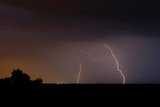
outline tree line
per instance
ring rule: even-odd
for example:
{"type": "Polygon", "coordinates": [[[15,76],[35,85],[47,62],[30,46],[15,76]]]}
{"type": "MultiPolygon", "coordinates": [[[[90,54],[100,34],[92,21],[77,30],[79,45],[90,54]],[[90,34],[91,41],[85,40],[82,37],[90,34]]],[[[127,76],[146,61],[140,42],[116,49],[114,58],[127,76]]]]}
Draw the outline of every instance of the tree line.
{"type": "Polygon", "coordinates": [[[3,78],[0,79],[0,84],[9,85],[19,86],[34,85],[38,85],[43,83],[43,80],[40,78],[34,79],[36,80],[31,80],[30,76],[29,75],[25,73],[21,70],[19,68],[15,70],[14,68],[13,72],[12,70],[11,77],[7,77],[3,78]]]}

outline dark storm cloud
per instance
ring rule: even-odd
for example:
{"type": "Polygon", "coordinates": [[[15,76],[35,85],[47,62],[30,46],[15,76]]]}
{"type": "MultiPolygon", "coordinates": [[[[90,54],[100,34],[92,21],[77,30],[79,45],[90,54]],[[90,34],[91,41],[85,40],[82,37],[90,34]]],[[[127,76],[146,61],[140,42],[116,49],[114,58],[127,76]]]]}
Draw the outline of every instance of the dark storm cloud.
{"type": "Polygon", "coordinates": [[[159,4],[158,0],[28,0],[24,1],[18,0],[1,0],[1,2],[6,3],[13,6],[16,6],[28,9],[34,11],[39,12],[52,13],[52,15],[58,14],[67,15],[84,15],[98,18],[100,17],[104,18],[106,17],[110,18],[123,19],[129,20],[130,19],[149,19],[155,17],[153,16],[158,16],[158,14],[159,4]]]}
{"type": "Polygon", "coordinates": [[[1,0],[2,3],[6,3],[9,5],[25,8],[25,9],[37,12],[49,14],[54,16],[58,15],[76,17],[80,17],[99,18],[109,18],[124,21],[137,21],[148,20],[156,18],[159,18],[159,1],[157,0],[28,0],[24,1],[18,0],[1,0]]]}
{"type": "MultiPolygon", "coordinates": [[[[93,38],[97,39],[98,38],[103,38],[109,35],[115,35],[122,36],[127,35],[131,33],[148,36],[152,35],[157,35],[159,26],[160,28],[159,13],[158,15],[159,9],[158,0],[101,0],[28,0],[24,1],[18,0],[0,0],[1,2],[6,4],[6,6],[10,6],[17,7],[27,10],[36,15],[32,20],[25,19],[26,21],[19,22],[20,24],[18,25],[23,25],[25,30],[26,29],[29,31],[29,29],[34,29],[35,32],[39,32],[42,36],[44,35],[50,38],[67,39],[81,39],[83,40],[93,38]]],[[[18,23],[16,20],[15,23],[18,23]]]]}
{"type": "Polygon", "coordinates": [[[1,22],[0,27],[1,39],[9,36],[12,39],[20,39],[25,37],[29,39],[46,38],[52,41],[51,39],[70,40],[89,40],[93,39],[94,40],[101,39],[114,36],[126,36],[130,35],[139,36],[155,36],[159,35],[160,22],[159,13],[160,8],[158,4],[159,4],[158,0],[98,0],[22,0],[0,0],[3,5],[0,8],[0,18],[1,22]]]}

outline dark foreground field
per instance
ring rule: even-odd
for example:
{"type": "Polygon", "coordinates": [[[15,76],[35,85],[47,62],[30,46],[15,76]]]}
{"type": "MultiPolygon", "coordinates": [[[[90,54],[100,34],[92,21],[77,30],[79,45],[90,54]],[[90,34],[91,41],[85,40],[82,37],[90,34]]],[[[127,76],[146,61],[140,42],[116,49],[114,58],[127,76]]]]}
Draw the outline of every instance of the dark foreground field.
{"type": "Polygon", "coordinates": [[[39,84],[39,85],[19,86],[7,86],[1,85],[1,99],[3,96],[3,99],[15,99],[13,98],[19,99],[28,98],[28,100],[33,99],[39,100],[54,99],[58,99],[62,100],[67,99],[71,99],[75,100],[79,98],[83,98],[80,100],[87,99],[99,99],[103,98],[113,100],[120,100],[127,99],[135,97],[137,99],[153,99],[156,97],[160,97],[160,85],[156,84],[129,84],[125,85],[115,84],[72,84],[59,84],[61,85],[53,84],[39,84]]]}
{"type": "Polygon", "coordinates": [[[102,104],[102,102],[106,104],[107,104],[114,101],[115,102],[111,104],[118,104],[116,103],[120,101],[122,103],[117,103],[119,104],[130,101],[131,101],[133,105],[136,101],[140,102],[145,101],[145,103],[154,100],[154,102],[157,98],[159,104],[160,92],[160,84],[125,84],[127,85],[119,84],[43,84],[43,80],[39,78],[35,80],[30,80],[30,76],[19,69],[15,70],[13,70],[10,77],[0,79],[0,106],[2,105],[1,103],[6,102],[8,102],[4,104],[14,104],[9,102],[14,102],[16,105],[22,103],[23,101],[23,105],[20,106],[22,107],[27,104],[31,104],[35,103],[41,105],[41,103],[50,104],[50,102],[53,106],[57,101],[61,101],[62,102],[57,104],[67,104],[63,102],[66,101],[71,104],[74,102],[77,102],[77,104],[81,104],[83,101],[87,102],[91,101],[90,104],[92,104],[98,102],[98,104],[102,104]]]}
{"type": "Polygon", "coordinates": [[[155,101],[159,100],[160,96],[160,85],[158,84],[129,84],[125,85],[115,84],[67,84],[39,84],[37,85],[19,86],[1,85],[0,92],[0,99],[1,103],[5,103],[6,107],[7,105],[8,104],[17,105],[17,104],[21,106],[27,105],[29,107],[34,104],[36,104],[36,106],[42,105],[42,104],[46,107],[50,106],[59,105],[59,106],[64,105],[68,106],[72,105],[72,106],[76,107],[76,104],[81,105],[83,105],[87,103],[94,106],[96,104],[100,105],[98,107],[110,105],[117,105],[117,104],[122,106],[125,104],[127,107],[129,102],[132,105],[141,103],[146,105],[148,103],[153,103],[150,101],[155,101]]]}

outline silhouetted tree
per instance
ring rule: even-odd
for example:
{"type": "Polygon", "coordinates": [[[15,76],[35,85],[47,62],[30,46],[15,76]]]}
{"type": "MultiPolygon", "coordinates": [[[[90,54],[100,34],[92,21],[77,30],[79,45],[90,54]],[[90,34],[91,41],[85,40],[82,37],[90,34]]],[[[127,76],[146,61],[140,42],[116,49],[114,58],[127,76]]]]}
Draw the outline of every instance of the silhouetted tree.
{"type": "Polygon", "coordinates": [[[18,68],[17,70],[12,70],[14,71],[10,74],[12,74],[11,79],[11,83],[18,85],[24,85],[29,83],[30,81],[30,76],[24,73],[18,68]]]}
{"type": "Polygon", "coordinates": [[[36,85],[41,85],[43,81],[41,78],[38,78],[34,80],[30,80],[30,76],[28,74],[24,73],[23,72],[23,71],[18,68],[18,69],[15,70],[15,68],[11,74],[11,77],[7,77],[3,79],[4,78],[0,79],[0,84],[6,86],[6,85],[9,86],[7,85],[12,86],[25,86],[23,85],[27,86],[36,85]]]}

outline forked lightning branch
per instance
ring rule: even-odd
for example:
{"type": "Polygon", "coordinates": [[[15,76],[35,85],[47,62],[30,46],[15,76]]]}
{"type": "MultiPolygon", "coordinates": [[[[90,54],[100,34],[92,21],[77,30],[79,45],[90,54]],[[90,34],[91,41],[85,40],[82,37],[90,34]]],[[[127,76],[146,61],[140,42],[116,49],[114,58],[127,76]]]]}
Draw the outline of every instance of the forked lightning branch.
{"type": "MultiPolygon", "coordinates": [[[[111,55],[113,58],[115,62],[117,71],[119,72],[122,77],[123,81],[122,82],[124,85],[126,82],[126,78],[121,69],[120,70],[119,62],[116,56],[111,48],[111,47],[108,46],[106,42],[105,41],[104,47],[105,45],[106,51],[110,50],[108,51],[112,54],[111,55]]],[[[92,61],[99,61],[100,62],[108,58],[109,57],[102,57],[98,59],[97,59],[87,52],[83,50],[79,49],[79,52],[91,58],[92,61]]],[[[78,75],[76,82],[78,84],[79,84],[81,76],[82,70],[82,64],[79,64],[79,68],[78,75]]],[[[76,48],[75,48],[73,49],[78,49],[76,48]]]]}

